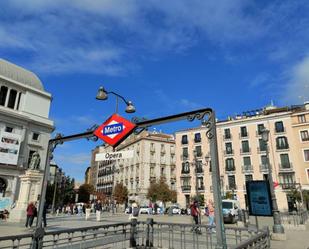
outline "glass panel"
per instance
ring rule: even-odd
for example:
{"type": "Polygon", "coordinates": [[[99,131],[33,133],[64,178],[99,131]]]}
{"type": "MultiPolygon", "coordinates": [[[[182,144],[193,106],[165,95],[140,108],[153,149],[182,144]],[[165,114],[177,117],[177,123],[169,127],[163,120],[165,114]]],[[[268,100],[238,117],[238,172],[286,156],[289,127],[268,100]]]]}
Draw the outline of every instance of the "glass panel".
{"type": "Polygon", "coordinates": [[[251,158],[249,157],[243,157],[243,161],[244,165],[251,165],[251,158]]]}
{"type": "Polygon", "coordinates": [[[201,146],[196,146],[195,148],[197,157],[201,157],[202,155],[202,151],[201,146]]]}
{"type": "Polygon", "coordinates": [[[188,140],[187,135],[183,135],[182,138],[182,144],[187,144],[188,142],[188,140]]]}
{"type": "Polygon", "coordinates": [[[306,131],[302,131],[300,132],[301,136],[301,140],[304,141],[309,141],[309,133],[306,129],[306,131]]]}
{"type": "Polygon", "coordinates": [[[245,181],[247,182],[248,181],[252,181],[253,180],[253,176],[251,174],[249,175],[245,175],[245,181]]]}
{"type": "Polygon", "coordinates": [[[290,168],[290,165],[289,158],[288,154],[280,154],[281,164],[283,168],[290,168]]]}
{"type": "Polygon", "coordinates": [[[259,139],[259,147],[260,151],[266,151],[266,143],[261,139],[259,139]]]}
{"type": "Polygon", "coordinates": [[[201,134],[200,133],[196,133],[195,136],[194,140],[197,144],[197,142],[201,142],[201,134]]]}
{"type": "Polygon", "coordinates": [[[5,105],[6,98],[7,96],[8,88],[4,86],[1,86],[0,91],[0,105],[3,106],[5,105]]]}
{"type": "Polygon", "coordinates": [[[258,130],[258,134],[261,135],[262,131],[264,128],[264,124],[258,124],[258,128],[257,126],[258,130]]]}
{"type": "Polygon", "coordinates": [[[224,132],[226,140],[227,139],[231,138],[231,136],[230,129],[225,129],[224,132]]]}
{"type": "Polygon", "coordinates": [[[267,165],[267,158],[264,154],[262,157],[261,155],[261,164],[263,165],[267,165]]]}
{"type": "Polygon", "coordinates": [[[305,161],[309,161],[309,150],[304,150],[304,155],[305,161]]]}
{"type": "Polygon", "coordinates": [[[275,123],[275,131],[278,132],[284,132],[284,128],[283,123],[282,121],[279,121],[275,123]]]}
{"type": "Polygon", "coordinates": [[[228,176],[228,180],[229,188],[231,189],[235,189],[236,187],[235,176],[234,175],[232,176],[228,176]]]}
{"type": "Polygon", "coordinates": [[[13,109],[14,109],[16,99],[17,95],[17,91],[16,90],[12,90],[11,88],[9,97],[8,106],[6,107],[13,109]]]}
{"type": "Polygon", "coordinates": [[[242,151],[245,152],[249,152],[249,142],[247,141],[242,141],[242,151]]]}
{"type": "Polygon", "coordinates": [[[277,149],[288,149],[289,147],[287,142],[287,138],[285,137],[279,137],[276,139],[277,143],[277,149]]]}
{"type": "Polygon", "coordinates": [[[241,127],[241,137],[246,137],[248,135],[247,132],[247,127],[241,127]]]}

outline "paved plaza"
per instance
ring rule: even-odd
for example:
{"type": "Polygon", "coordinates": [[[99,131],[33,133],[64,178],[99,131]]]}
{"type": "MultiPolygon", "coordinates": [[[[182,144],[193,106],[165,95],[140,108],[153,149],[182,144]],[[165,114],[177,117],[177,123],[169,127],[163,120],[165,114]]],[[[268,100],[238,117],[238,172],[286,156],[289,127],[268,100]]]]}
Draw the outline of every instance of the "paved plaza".
{"type": "MultiPolygon", "coordinates": [[[[128,222],[128,215],[123,214],[119,214],[103,213],[101,221],[97,222],[94,214],[91,215],[89,220],[86,221],[84,217],[67,215],[69,216],[60,216],[56,217],[50,216],[48,218],[48,225],[46,229],[48,231],[57,231],[65,229],[74,228],[85,227],[106,224],[111,224],[124,222],[128,222]]],[[[276,249],[305,249],[309,248],[309,227],[307,223],[306,230],[286,230],[287,240],[285,241],[271,241],[271,248],[276,249]]],[[[24,224],[18,223],[13,223],[2,221],[0,223],[0,233],[1,237],[14,235],[25,234],[33,231],[34,228],[25,228],[24,224]]],[[[173,215],[175,216],[159,215],[154,216],[140,215],[139,220],[143,221],[150,217],[159,222],[182,223],[191,223],[191,217],[189,216],[173,215]]],[[[260,228],[264,226],[271,226],[272,222],[272,218],[264,217],[259,217],[258,222],[260,228]]],[[[202,224],[207,224],[207,217],[202,217],[202,224]]],[[[255,223],[255,219],[251,216],[250,222],[252,227],[255,223]]],[[[226,224],[226,226],[234,226],[236,225],[226,224]]]]}

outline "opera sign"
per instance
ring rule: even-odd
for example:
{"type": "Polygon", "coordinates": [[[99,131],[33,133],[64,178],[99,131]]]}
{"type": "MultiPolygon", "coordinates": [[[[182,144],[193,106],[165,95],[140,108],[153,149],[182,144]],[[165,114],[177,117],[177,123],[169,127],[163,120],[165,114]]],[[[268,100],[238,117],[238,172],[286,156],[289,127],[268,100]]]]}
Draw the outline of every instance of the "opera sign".
{"type": "Polygon", "coordinates": [[[133,132],[136,125],[125,119],[117,114],[113,114],[112,116],[107,119],[104,123],[95,130],[93,134],[97,136],[99,138],[113,147],[115,147],[118,145],[125,139],[133,132]]]}
{"type": "Polygon", "coordinates": [[[96,154],[95,161],[107,161],[121,159],[126,159],[133,158],[134,156],[134,152],[133,150],[129,150],[127,151],[112,152],[106,153],[100,153],[96,154]]]}

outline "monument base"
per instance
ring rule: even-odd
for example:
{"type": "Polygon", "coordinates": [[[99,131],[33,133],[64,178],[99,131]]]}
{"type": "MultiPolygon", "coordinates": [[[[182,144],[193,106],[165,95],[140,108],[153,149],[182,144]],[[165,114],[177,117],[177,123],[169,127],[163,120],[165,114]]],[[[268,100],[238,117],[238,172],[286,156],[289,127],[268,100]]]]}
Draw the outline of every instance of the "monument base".
{"type": "Polygon", "coordinates": [[[38,201],[40,195],[41,189],[41,185],[43,177],[43,173],[38,170],[27,170],[25,174],[20,176],[20,180],[21,182],[18,200],[15,207],[10,212],[9,218],[8,221],[13,222],[22,222],[26,220],[26,210],[29,203],[38,201]]]}

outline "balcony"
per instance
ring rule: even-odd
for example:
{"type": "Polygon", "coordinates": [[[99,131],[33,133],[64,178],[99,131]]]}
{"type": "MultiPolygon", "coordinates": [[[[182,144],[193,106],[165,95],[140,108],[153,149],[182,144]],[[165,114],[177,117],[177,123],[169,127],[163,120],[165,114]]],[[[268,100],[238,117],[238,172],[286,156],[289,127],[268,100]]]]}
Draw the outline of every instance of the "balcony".
{"type": "Polygon", "coordinates": [[[295,189],[296,187],[296,183],[295,182],[293,183],[279,183],[283,190],[284,189],[295,189]]]}
{"type": "Polygon", "coordinates": [[[253,173],[253,166],[251,165],[242,165],[242,173],[253,173]]]}
{"type": "Polygon", "coordinates": [[[237,185],[235,184],[229,184],[231,185],[226,185],[226,190],[228,191],[232,191],[237,190],[237,185]]]}
{"type": "Polygon", "coordinates": [[[200,191],[204,191],[205,190],[205,186],[203,184],[202,186],[198,186],[197,190],[200,191]]]}
{"type": "Polygon", "coordinates": [[[236,170],[235,166],[226,166],[225,169],[226,173],[229,174],[235,174],[235,170],[236,170]]]}
{"type": "Polygon", "coordinates": [[[249,133],[247,132],[245,133],[239,133],[239,139],[245,139],[249,138],[249,133]]]}
{"type": "Polygon", "coordinates": [[[266,153],[266,148],[257,147],[259,148],[257,148],[257,153],[261,154],[262,153],[266,153]]]}
{"type": "Polygon", "coordinates": [[[199,167],[197,169],[196,167],[195,173],[200,174],[204,173],[204,172],[203,168],[199,167]]]}
{"type": "Polygon", "coordinates": [[[182,169],[181,172],[181,174],[190,174],[190,170],[186,170],[182,169]]]}
{"type": "Polygon", "coordinates": [[[266,164],[260,164],[260,172],[268,172],[268,165],[266,164]]]}
{"type": "Polygon", "coordinates": [[[279,171],[282,172],[293,172],[294,170],[293,171],[293,167],[292,163],[286,163],[284,164],[279,164],[279,171]]]}
{"type": "Polygon", "coordinates": [[[224,150],[224,156],[230,156],[234,155],[234,150],[232,149],[228,149],[230,150],[224,150]]]}
{"type": "Polygon", "coordinates": [[[240,154],[250,154],[251,153],[251,149],[249,148],[245,149],[240,149],[240,154]]]}
{"type": "Polygon", "coordinates": [[[232,139],[232,135],[230,134],[228,135],[224,134],[223,136],[223,140],[231,140],[232,139]]]}
{"type": "Polygon", "coordinates": [[[181,186],[182,190],[182,192],[190,192],[191,190],[191,186],[189,185],[185,185],[187,186],[181,186]]]}

